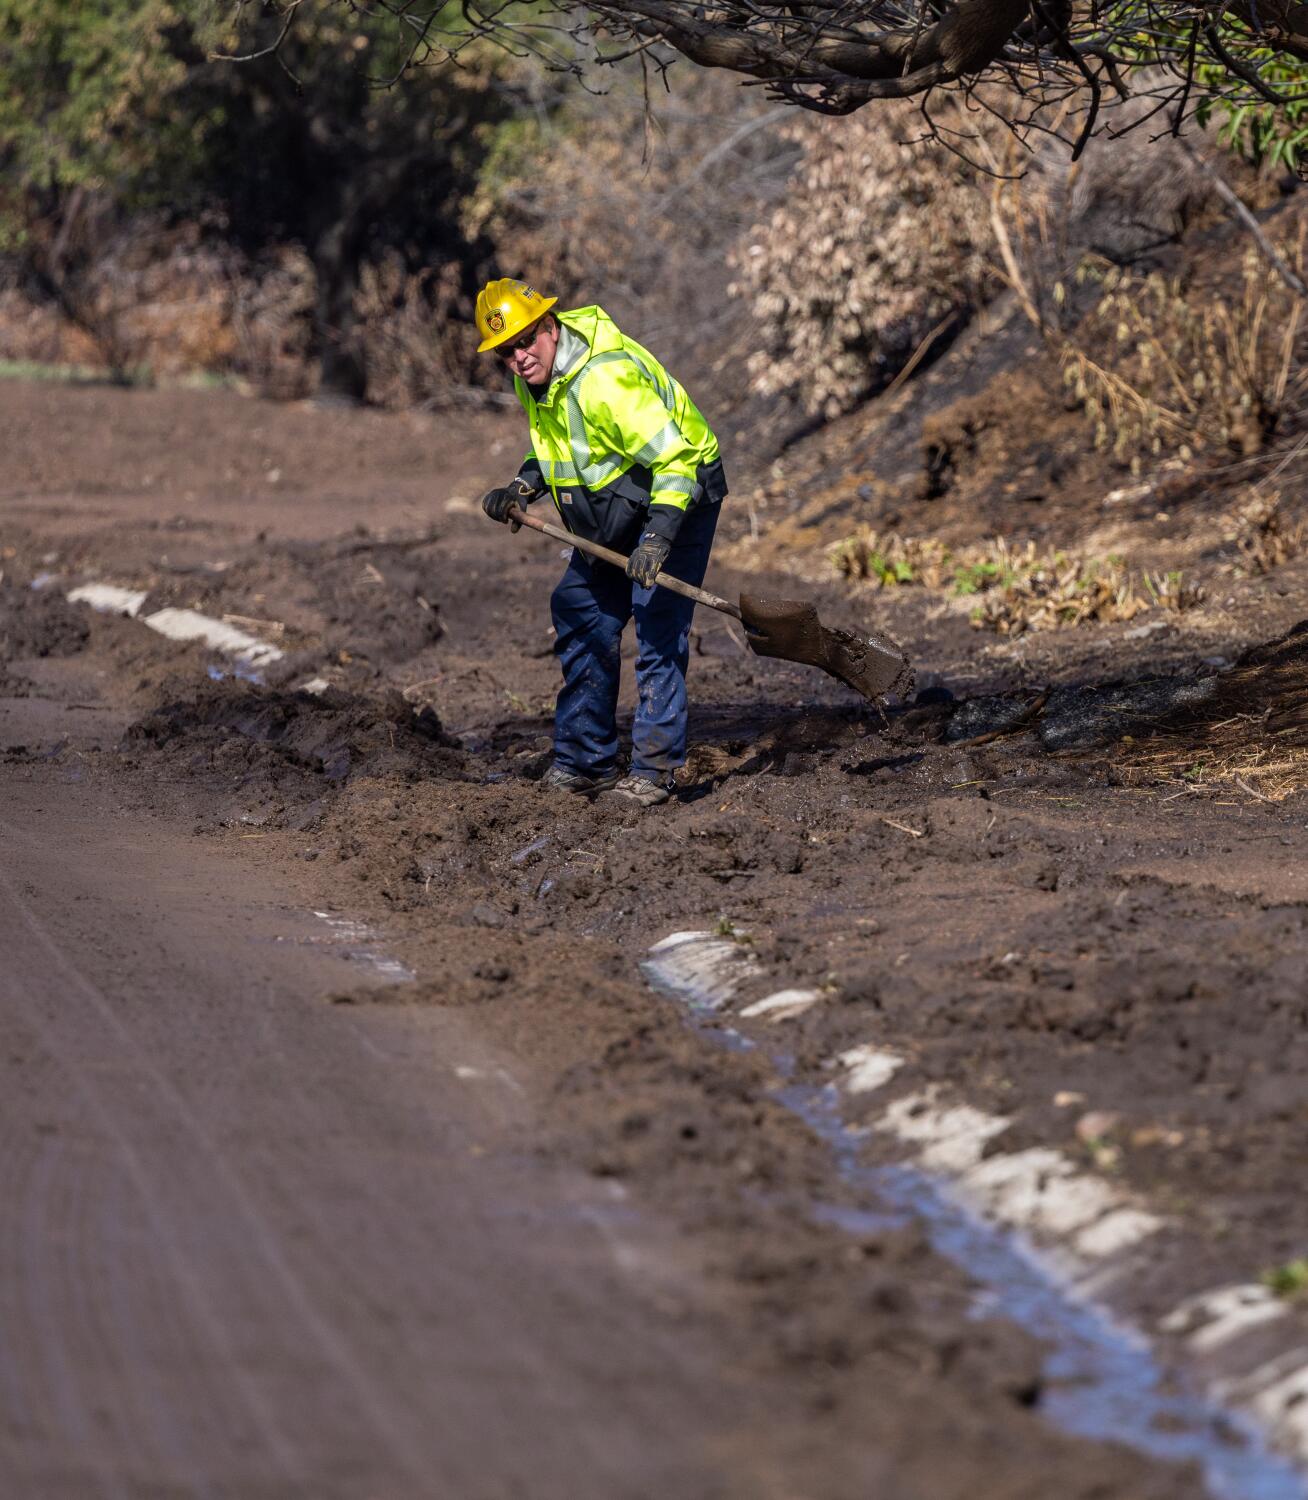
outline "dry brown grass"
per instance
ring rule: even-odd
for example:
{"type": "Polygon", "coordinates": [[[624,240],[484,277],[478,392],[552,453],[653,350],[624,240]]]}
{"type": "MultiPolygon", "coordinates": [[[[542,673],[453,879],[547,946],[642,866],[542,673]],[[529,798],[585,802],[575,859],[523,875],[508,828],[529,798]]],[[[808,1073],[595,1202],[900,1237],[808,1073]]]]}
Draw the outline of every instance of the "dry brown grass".
{"type": "MultiPolygon", "coordinates": [[[[144,221],[121,231],[79,283],[82,327],[62,316],[56,304],[34,302],[16,288],[0,288],[0,357],[128,370],[147,378],[172,377],[199,371],[237,377],[273,398],[294,399],[312,394],[318,379],[311,338],[315,290],[315,269],[302,247],[277,246],[252,261],[218,239],[206,239],[201,224],[183,224],[165,233],[144,221]]],[[[415,275],[397,252],[365,266],[356,302],[371,403],[393,408],[492,398],[471,386],[476,370],[466,327],[458,315],[458,267],[447,263],[415,275]]]]}
{"type": "Polygon", "coordinates": [[[1292,521],[1285,512],[1283,498],[1279,489],[1259,493],[1255,488],[1228,516],[1227,540],[1235,544],[1239,555],[1235,567],[1236,575],[1261,576],[1292,560],[1303,552],[1308,529],[1303,521],[1292,521]]]}
{"type": "Polygon", "coordinates": [[[1264,733],[1263,715],[1239,715],[1212,728],[1200,744],[1181,744],[1171,740],[1148,741],[1129,750],[1123,773],[1129,783],[1155,782],[1173,786],[1176,796],[1192,793],[1212,795],[1238,791],[1259,802],[1278,803],[1308,788],[1308,747],[1264,733]]]}
{"type": "MultiPolygon", "coordinates": [[[[1286,411],[1302,394],[1308,375],[1302,355],[1303,304],[1282,281],[1271,275],[1255,248],[1243,257],[1239,290],[1193,284],[1155,272],[1143,275],[1087,261],[1080,274],[1103,284],[1103,295],[1072,336],[1058,341],[1064,382],[1091,422],[1096,446],[1138,471],[1149,458],[1173,451],[1183,455],[1220,447],[1246,456],[1262,451],[1286,411]]],[[[1305,222],[1294,241],[1278,246],[1287,261],[1302,270],[1308,226],[1305,222]]]]}
{"type": "Polygon", "coordinates": [[[465,327],[460,318],[460,267],[448,261],[414,273],[399,253],[390,250],[364,269],[357,301],[361,337],[365,351],[369,402],[394,410],[414,406],[426,408],[490,401],[492,394],[473,386],[465,327]]]}
{"type": "Polygon", "coordinates": [[[1204,590],[1177,571],[1135,573],[1120,556],[1092,559],[1064,551],[1040,552],[1032,541],[1014,547],[1001,538],[952,551],[937,540],[869,530],[851,535],[827,550],[833,566],[845,577],[880,588],[919,587],[948,591],[957,597],[977,597],[970,619],[974,627],[1007,636],[1072,627],[1091,622],[1128,621],[1151,608],[1183,613],[1204,601],[1204,590]]]}
{"type": "Polygon", "coordinates": [[[1254,650],[1240,664],[1219,679],[1215,699],[1198,712],[1180,715],[1146,739],[1121,741],[1114,751],[1114,772],[1129,783],[1171,786],[1166,796],[1238,794],[1260,802],[1277,803],[1308,789],[1308,630],[1300,626],[1285,637],[1254,650]]]}
{"type": "MultiPolygon", "coordinates": [[[[1151,598],[1140,591],[1134,576],[1121,559],[1087,560],[1061,553],[1038,556],[1032,543],[1016,556],[1017,566],[986,591],[971,620],[974,627],[1013,637],[1029,632],[1069,628],[1092,622],[1126,621],[1151,608],[1151,598]]],[[[1163,605],[1163,598],[1155,593],[1152,603],[1163,605]]]]}
{"type": "MultiPolygon", "coordinates": [[[[781,204],[767,220],[746,232],[733,253],[734,293],[748,301],[758,342],[748,358],[754,389],[765,395],[798,392],[806,411],[834,418],[886,383],[953,320],[996,290],[989,269],[992,235],[986,197],[976,190],[977,173],[939,141],[923,139],[921,115],[912,103],[887,101],[884,108],[838,120],[796,120],[787,128],[805,154],[781,204]]],[[[943,119],[955,129],[1001,137],[1003,128],[984,113],[966,118],[948,102],[940,107],[943,119]]]]}
{"type": "Polygon", "coordinates": [[[843,539],[828,550],[833,566],[845,577],[883,587],[914,585],[941,587],[952,581],[954,573],[953,556],[937,539],[905,537],[897,533],[868,530],[843,539]]]}
{"type": "Polygon", "coordinates": [[[1150,598],[1159,608],[1178,613],[1194,608],[1204,601],[1207,594],[1201,585],[1185,581],[1184,576],[1178,569],[1165,572],[1143,574],[1144,584],[1150,598]]]}

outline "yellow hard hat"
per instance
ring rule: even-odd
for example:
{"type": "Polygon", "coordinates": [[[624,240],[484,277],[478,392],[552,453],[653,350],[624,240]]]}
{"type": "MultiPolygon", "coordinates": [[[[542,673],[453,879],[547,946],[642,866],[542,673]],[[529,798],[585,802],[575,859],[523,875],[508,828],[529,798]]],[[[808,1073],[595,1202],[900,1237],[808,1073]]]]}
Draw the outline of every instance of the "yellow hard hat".
{"type": "Polygon", "coordinates": [[[536,321],[558,301],[555,297],[544,297],[526,282],[510,278],[489,281],[478,295],[475,310],[476,324],[482,339],[477,352],[486,352],[509,340],[536,321]]]}

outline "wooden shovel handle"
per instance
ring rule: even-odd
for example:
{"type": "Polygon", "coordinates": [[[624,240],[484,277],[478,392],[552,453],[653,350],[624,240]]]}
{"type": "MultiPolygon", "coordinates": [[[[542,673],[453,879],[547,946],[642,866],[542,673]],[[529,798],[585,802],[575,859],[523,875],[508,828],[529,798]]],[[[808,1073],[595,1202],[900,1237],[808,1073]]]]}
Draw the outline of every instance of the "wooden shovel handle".
{"type": "MultiPolygon", "coordinates": [[[[617,552],[531,515],[516,505],[508,510],[508,519],[571,545],[624,570],[629,559],[617,552]]],[[[670,575],[660,572],[654,580],[657,584],[692,600],[729,615],[739,621],[742,617],[739,605],[670,575]]]]}

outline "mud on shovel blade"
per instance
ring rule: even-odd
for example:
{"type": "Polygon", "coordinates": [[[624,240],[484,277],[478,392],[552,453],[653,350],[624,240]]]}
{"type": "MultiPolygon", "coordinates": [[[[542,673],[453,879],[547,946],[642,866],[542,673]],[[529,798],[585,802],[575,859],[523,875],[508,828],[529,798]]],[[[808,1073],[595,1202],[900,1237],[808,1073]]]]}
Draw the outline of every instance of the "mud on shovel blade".
{"type": "MultiPolygon", "coordinates": [[[[863,636],[821,625],[813,603],[742,595],[738,605],[673,576],[659,573],[656,584],[741,621],[754,653],[817,667],[841,681],[872,702],[893,692],[905,698],[913,686],[913,670],[901,649],[889,638],[876,635],[863,636]]],[[[629,560],[621,554],[514,507],[509,512],[510,521],[572,545],[621,569],[629,560]]]]}
{"type": "Polygon", "coordinates": [[[873,634],[864,636],[822,625],[813,603],[741,594],[740,617],[747,630],[750,648],[757,654],[812,665],[831,674],[871,701],[892,693],[907,697],[913,685],[913,669],[900,648],[891,639],[873,634]]]}

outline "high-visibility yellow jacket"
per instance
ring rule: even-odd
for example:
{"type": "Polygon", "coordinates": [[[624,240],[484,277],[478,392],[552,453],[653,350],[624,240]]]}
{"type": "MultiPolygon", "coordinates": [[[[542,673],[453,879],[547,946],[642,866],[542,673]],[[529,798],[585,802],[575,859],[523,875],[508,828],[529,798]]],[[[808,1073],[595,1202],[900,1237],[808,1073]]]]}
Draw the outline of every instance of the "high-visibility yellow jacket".
{"type": "Polygon", "coordinates": [[[621,550],[630,550],[643,529],[653,530],[672,541],[686,511],[696,505],[718,503],[727,492],[717,439],[684,389],[644,347],[624,335],[601,307],[591,306],[557,313],[560,333],[550,380],[543,393],[515,377],[515,389],[528,417],[532,448],[519,474],[533,487],[552,496],[569,531],[621,550]]]}

